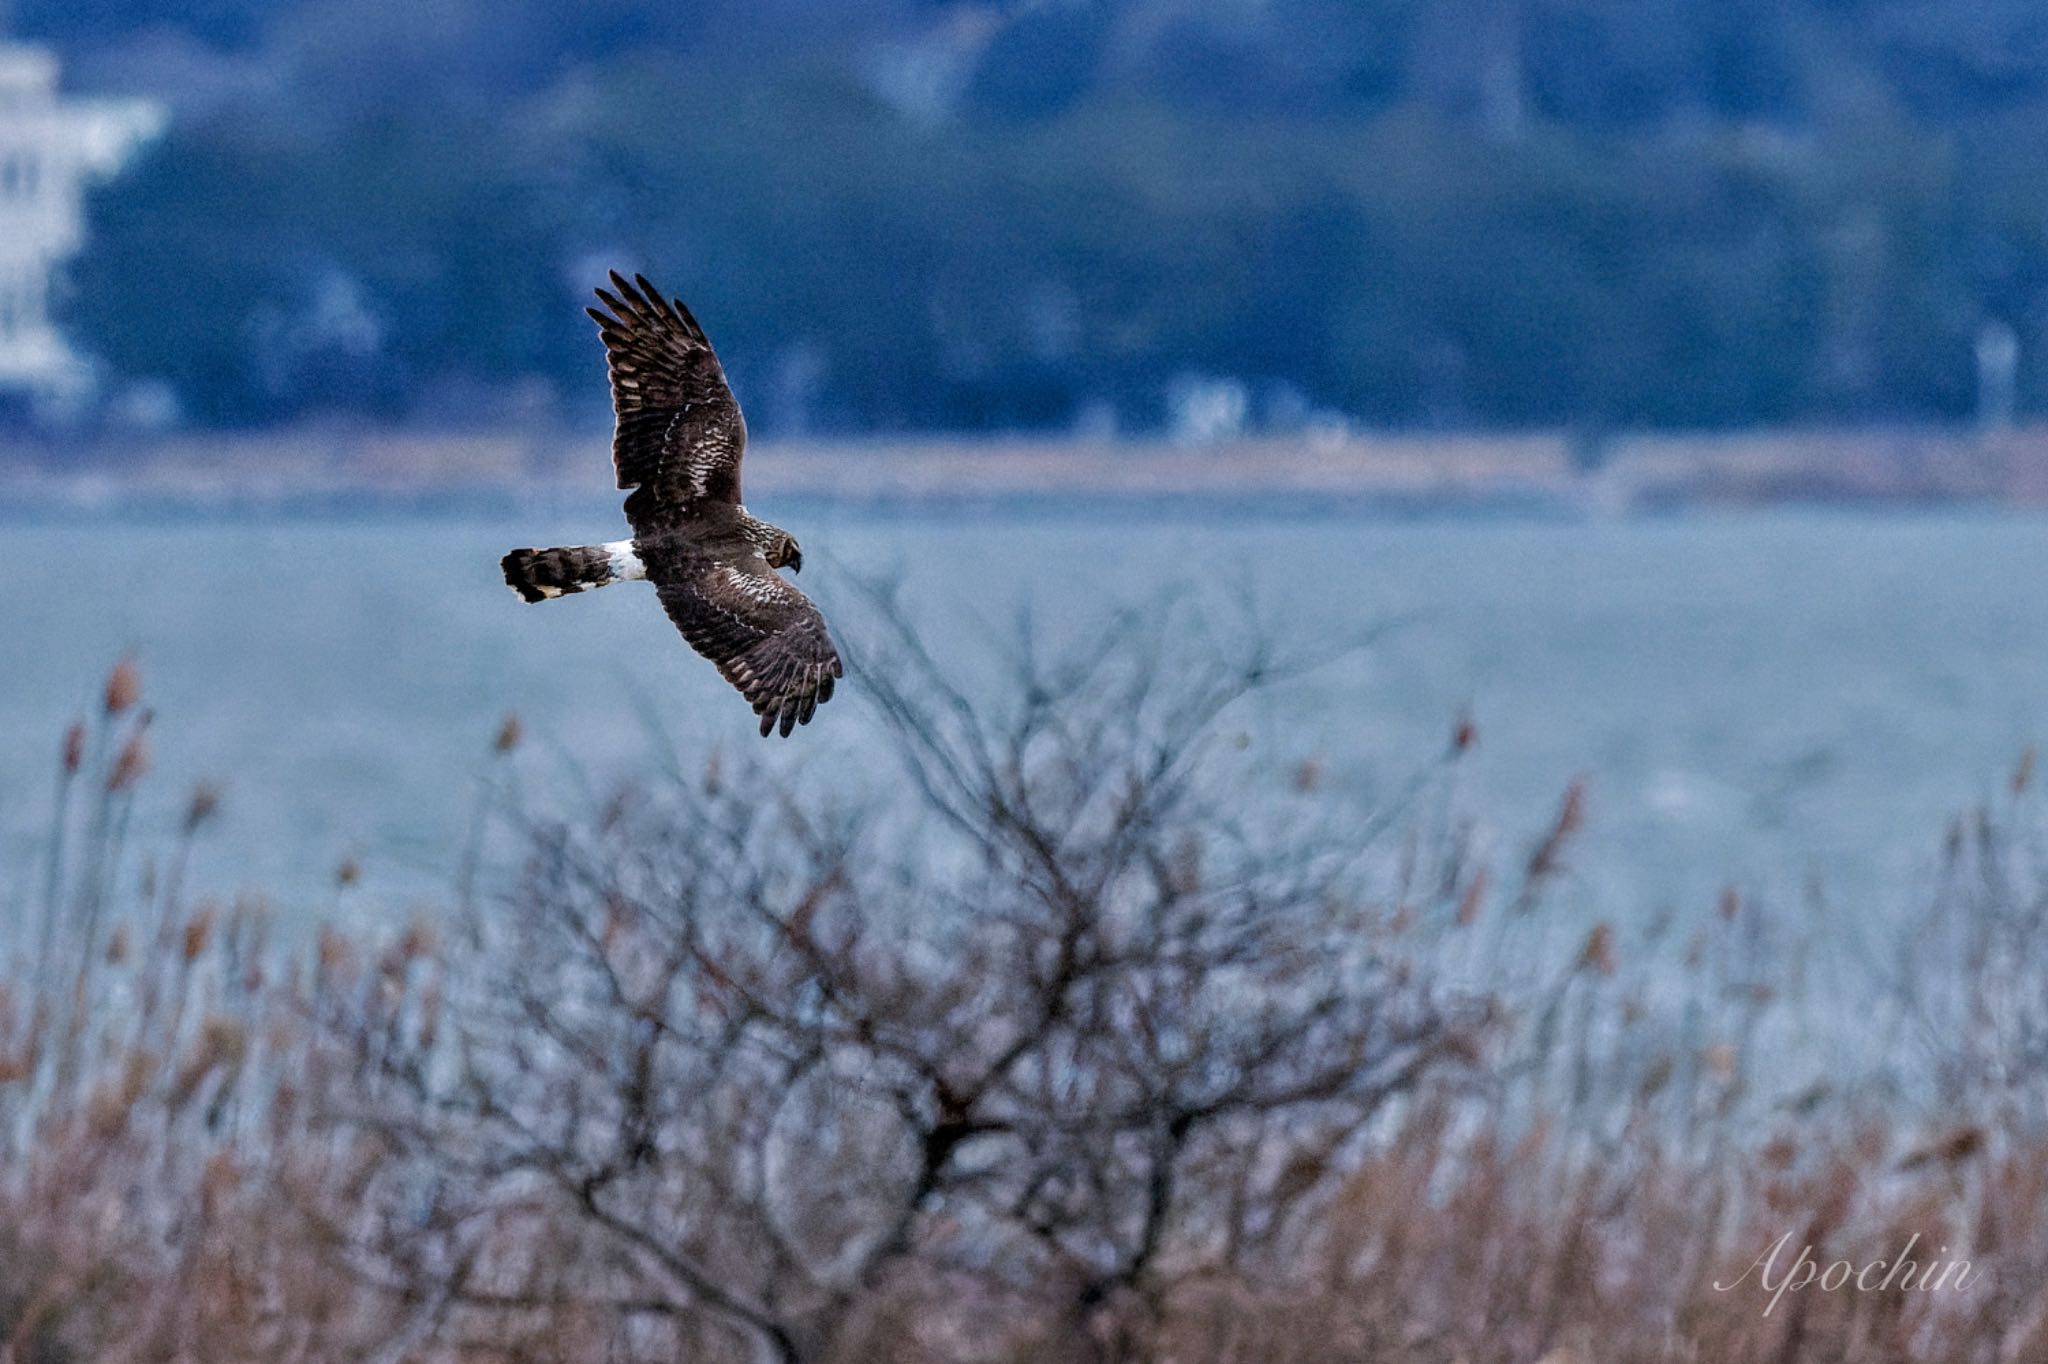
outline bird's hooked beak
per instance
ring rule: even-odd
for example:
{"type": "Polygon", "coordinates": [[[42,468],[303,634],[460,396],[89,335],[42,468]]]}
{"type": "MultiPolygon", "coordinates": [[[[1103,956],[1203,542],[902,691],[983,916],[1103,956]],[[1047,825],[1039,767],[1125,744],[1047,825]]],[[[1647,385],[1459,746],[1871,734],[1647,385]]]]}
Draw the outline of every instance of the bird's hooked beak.
{"type": "Polygon", "coordinates": [[[792,542],[785,564],[792,573],[800,573],[802,566],[802,555],[800,549],[792,542]]]}

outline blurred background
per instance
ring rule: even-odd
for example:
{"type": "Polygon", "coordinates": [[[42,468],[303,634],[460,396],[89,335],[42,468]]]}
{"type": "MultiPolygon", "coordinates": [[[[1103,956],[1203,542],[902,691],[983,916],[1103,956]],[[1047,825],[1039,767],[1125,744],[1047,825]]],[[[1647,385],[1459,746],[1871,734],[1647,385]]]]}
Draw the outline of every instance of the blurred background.
{"type": "Polygon", "coordinates": [[[85,156],[100,185],[84,203],[86,249],[49,264],[49,310],[101,383],[85,416],[146,426],[243,427],[333,416],[431,424],[602,424],[581,302],[605,268],[627,264],[667,282],[709,320],[759,434],[1300,428],[1317,422],[1382,427],[1615,429],[2010,418],[2048,402],[2040,333],[2048,312],[2048,25],[2025,0],[1730,0],[1046,0],[1030,3],[427,0],[11,0],[10,38],[62,63],[56,118],[41,108],[53,70],[15,48],[6,117],[13,156],[54,162],[48,181],[0,180],[8,201],[72,195],[65,113],[135,147],[85,156]]]}
{"type": "MultiPolygon", "coordinates": [[[[441,883],[464,823],[470,767],[507,709],[595,783],[646,763],[655,729],[691,758],[746,737],[746,714],[638,595],[611,592],[542,610],[517,607],[496,579],[504,548],[616,537],[601,356],[580,306],[609,268],[646,272],[704,320],[749,416],[749,502],[802,537],[827,609],[855,573],[908,583],[942,654],[970,654],[1027,608],[1053,629],[1192,586],[1248,594],[1290,638],[1375,637],[1358,661],[1308,678],[1257,741],[1358,791],[1397,793],[1469,704],[1487,736],[1477,768],[1510,823],[1540,824],[1575,774],[1589,778],[1588,896],[1617,903],[1710,902],[1724,879],[1877,900],[1926,872],[1944,815],[1992,785],[2048,715],[2047,539],[2031,508],[2048,496],[2048,16],[2021,0],[1055,0],[1032,3],[587,0],[12,0],[0,13],[0,529],[26,575],[0,601],[0,825],[28,847],[55,738],[110,660],[132,652],[150,677],[165,767],[223,778],[233,874],[276,887],[318,885],[343,856],[399,898],[441,883]]],[[[778,760],[864,776],[859,702],[834,708],[778,760]]]]}
{"type": "Polygon", "coordinates": [[[1644,1364],[2048,1361],[2048,578],[2048,3],[1995,0],[0,0],[0,1362],[493,1361],[1644,1364]],[[504,587],[506,550],[622,538],[602,349],[582,308],[610,270],[643,272],[702,319],[748,416],[747,506],[792,534],[849,671],[809,727],[763,742],[743,700],[677,637],[645,583],[526,606],[504,587]],[[1870,1293],[1859,1265],[1975,1258],[1984,1289],[1870,1293]],[[1734,1286],[1810,1243],[1791,1303],[1734,1286]]]}

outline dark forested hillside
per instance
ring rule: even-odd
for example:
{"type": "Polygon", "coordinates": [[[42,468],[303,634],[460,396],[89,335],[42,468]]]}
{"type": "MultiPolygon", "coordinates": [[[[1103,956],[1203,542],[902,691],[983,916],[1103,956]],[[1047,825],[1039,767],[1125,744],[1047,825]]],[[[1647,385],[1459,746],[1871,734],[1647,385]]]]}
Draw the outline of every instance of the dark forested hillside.
{"type": "Polygon", "coordinates": [[[154,92],[173,106],[172,132],[135,171],[95,199],[94,246],[73,272],[71,325],[122,377],[169,383],[189,421],[242,424],[338,410],[417,419],[584,418],[603,396],[577,301],[610,264],[645,270],[698,308],[763,431],[1162,425],[1191,392],[1227,391],[1252,423],[1284,428],[1323,414],[1378,423],[1617,426],[1958,418],[1973,407],[1977,339],[1999,325],[2019,335],[2021,410],[2048,407],[2048,14],[2024,0],[1163,0],[945,5],[899,0],[582,0],[16,0],[15,30],[63,50],[77,86],[154,92]]]}

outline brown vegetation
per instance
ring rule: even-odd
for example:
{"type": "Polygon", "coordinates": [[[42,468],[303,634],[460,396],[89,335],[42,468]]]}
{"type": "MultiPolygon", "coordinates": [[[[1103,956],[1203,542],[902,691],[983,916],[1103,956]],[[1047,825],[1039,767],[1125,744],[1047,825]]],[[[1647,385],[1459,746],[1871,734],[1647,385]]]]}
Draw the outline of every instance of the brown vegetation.
{"type": "MultiPolygon", "coordinates": [[[[1470,720],[1390,810],[1358,810],[1299,764],[1265,777],[1233,740],[1249,694],[1285,671],[1283,659],[1174,648],[1127,620],[1059,666],[1021,649],[1008,702],[970,704],[900,627],[881,627],[864,685],[895,741],[915,799],[880,808],[832,805],[731,760],[623,792],[596,818],[560,823],[495,809],[521,850],[471,916],[414,925],[381,944],[329,930],[302,962],[268,944],[263,906],[190,900],[182,867],[219,799],[203,787],[136,890],[129,827],[147,765],[140,678],[123,664],[94,724],[66,738],[39,917],[0,1005],[0,1362],[84,1360],[1401,1361],[1483,1364],[2038,1359],[2048,1355],[2048,1140],[2043,1140],[2042,872],[2030,856],[2029,781],[1954,833],[1939,909],[1857,999],[1807,986],[1819,968],[1752,898],[1731,892],[1694,927],[1636,928],[1573,918],[1570,843],[1598,799],[1577,783],[1522,853],[1490,858],[1456,791],[1470,720]],[[1936,1291],[1721,1290],[1783,1235],[1823,1262],[1941,1254],[1974,1265],[1966,1287],[1936,1291]],[[1869,1077],[1787,1089],[1785,1057],[1849,1003],[1894,1032],[1869,1077]]],[[[523,762],[509,724],[488,761],[523,762]]]]}

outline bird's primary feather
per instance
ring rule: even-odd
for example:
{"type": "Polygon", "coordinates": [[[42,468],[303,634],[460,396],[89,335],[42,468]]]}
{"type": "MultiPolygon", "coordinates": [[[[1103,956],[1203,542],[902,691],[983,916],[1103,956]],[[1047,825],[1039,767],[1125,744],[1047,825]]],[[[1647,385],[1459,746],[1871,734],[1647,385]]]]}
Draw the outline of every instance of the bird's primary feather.
{"type": "Polygon", "coordinates": [[[515,551],[503,560],[507,581],[530,602],[643,574],[654,583],[663,606],[686,640],[746,697],[760,719],[760,732],[789,734],[831,696],[844,667],[820,611],[770,565],[771,546],[789,537],[749,515],[741,502],[740,467],[746,440],[745,422],[707,337],[681,300],[667,299],[641,275],[629,282],[613,271],[610,289],[595,290],[605,309],[590,308],[606,349],[616,421],[612,453],[618,486],[629,491],[624,510],[633,529],[631,575],[617,568],[616,545],[577,550],[515,551]]]}

